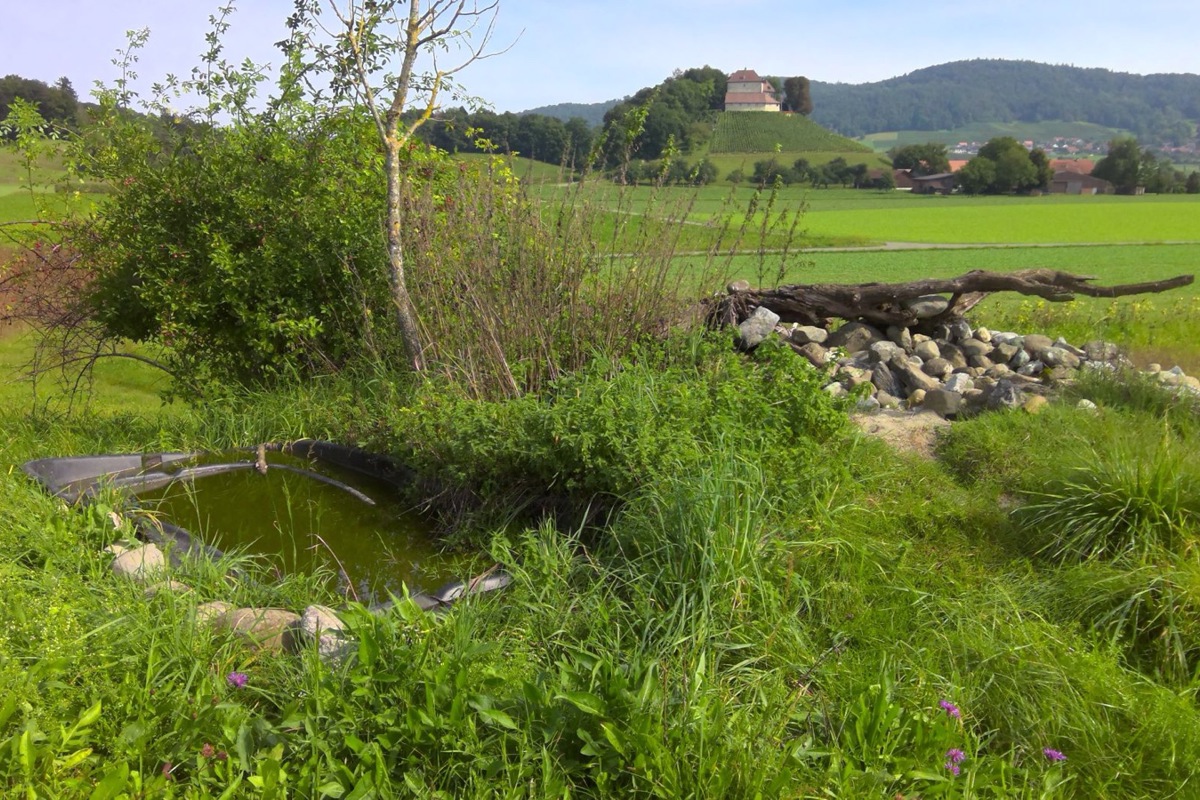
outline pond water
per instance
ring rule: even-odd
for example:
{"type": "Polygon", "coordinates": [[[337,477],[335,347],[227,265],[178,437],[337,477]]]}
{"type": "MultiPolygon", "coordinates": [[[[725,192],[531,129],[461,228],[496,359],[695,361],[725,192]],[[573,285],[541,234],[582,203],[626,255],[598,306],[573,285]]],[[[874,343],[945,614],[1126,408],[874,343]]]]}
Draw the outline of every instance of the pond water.
{"type": "Polygon", "coordinates": [[[399,595],[406,584],[411,591],[430,590],[461,575],[466,559],[442,553],[426,522],[403,503],[394,485],[352,471],[272,452],[264,475],[246,461],[245,453],[203,458],[197,464],[244,462],[239,469],[176,480],[161,488],[137,492],[140,507],[152,514],[186,529],[205,543],[223,551],[260,555],[284,572],[309,572],[320,566],[338,576],[340,587],[350,596],[366,602],[386,599],[388,591],[399,595]],[[343,483],[343,487],[322,480],[312,473],[343,483]]]}

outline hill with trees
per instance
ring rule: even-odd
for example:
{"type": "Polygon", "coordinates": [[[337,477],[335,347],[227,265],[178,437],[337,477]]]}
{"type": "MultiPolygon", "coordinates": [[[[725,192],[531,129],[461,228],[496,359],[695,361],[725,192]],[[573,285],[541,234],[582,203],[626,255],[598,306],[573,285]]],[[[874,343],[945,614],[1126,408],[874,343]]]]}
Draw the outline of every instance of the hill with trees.
{"type": "Polygon", "coordinates": [[[948,129],[979,122],[1038,122],[1052,120],[1081,121],[1130,131],[1147,141],[1181,143],[1194,137],[1200,114],[1200,75],[1184,74],[1142,75],[1022,61],[980,59],[938,65],[880,82],[855,85],[812,81],[813,119],[847,136],[860,136],[879,131],[948,129]]]}

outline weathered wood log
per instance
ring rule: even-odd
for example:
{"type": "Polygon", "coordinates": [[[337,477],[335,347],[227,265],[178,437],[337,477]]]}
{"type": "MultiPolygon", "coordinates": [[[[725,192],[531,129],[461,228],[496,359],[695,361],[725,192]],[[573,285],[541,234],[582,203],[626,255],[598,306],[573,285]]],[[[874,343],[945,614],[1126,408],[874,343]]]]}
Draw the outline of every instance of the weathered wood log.
{"type": "Polygon", "coordinates": [[[778,314],[781,321],[828,327],[832,318],[865,322],[878,326],[931,327],[962,316],[991,293],[1009,291],[1057,302],[1073,301],[1076,295],[1112,298],[1145,293],[1157,293],[1193,284],[1194,275],[1182,275],[1164,280],[1104,287],[1091,284],[1097,277],[1039,268],[1006,273],[977,270],[950,279],[925,279],[900,283],[829,284],[789,285],[771,289],[752,289],[744,282],[729,285],[729,294],[710,303],[710,319],[717,324],[738,324],[760,305],[778,314]],[[939,313],[919,316],[911,304],[928,295],[949,295],[947,307],[939,313]]]}

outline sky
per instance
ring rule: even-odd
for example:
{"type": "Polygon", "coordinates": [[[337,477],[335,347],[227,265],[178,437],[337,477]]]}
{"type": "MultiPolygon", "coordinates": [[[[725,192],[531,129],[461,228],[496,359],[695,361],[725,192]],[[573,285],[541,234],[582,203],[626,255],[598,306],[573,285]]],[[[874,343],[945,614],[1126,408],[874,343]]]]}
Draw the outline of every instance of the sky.
{"type": "MultiPolygon", "coordinates": [[[[595,102],[621,98],[667,78],[675,69],[711,65],[727,72],[749,67],[765,75],[803,75],[818,81],[860,83],[882,80],[936,64],[971,58],[1020,59],[1138,73],[1179,72],[1200,73],[1200,53],[1194,32],[1200,31],[1200,3],[1195,0],[1087,0],[980,2],[976,0],[826,0],[500,0],[491,49],[504,52],[470,66],[458,76],[466,91],[499,111],[516,111],[561,102],[595,102]]],[[[0,75],[15,74],[52,82],[65,75],[85,98],[97,80],[110,84],[120,74],[110,62],[130,29],[150,28],[150,38],[135,67],[142,90],[171,73],[184,79],[198,62],[218,0],[1,0],[0,75]]],[[[280,59],[274,43],[284,38],[293,0],[239,0],[224,50],[230,59],[277,65],[280,59]]]]}

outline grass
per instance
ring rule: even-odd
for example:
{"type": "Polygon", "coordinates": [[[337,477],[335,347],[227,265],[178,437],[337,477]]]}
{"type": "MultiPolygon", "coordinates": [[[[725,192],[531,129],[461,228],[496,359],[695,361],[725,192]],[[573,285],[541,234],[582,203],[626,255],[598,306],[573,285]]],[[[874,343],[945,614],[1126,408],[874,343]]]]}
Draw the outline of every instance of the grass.
{"type": "Polygon", "coordinates": [[[720,112],[717,117],[709,147],[710,154],[769,154],[775,152],[821,152],[870,153],[869,148],[834,133],[801,115],[766,112],[720,112]]]}

